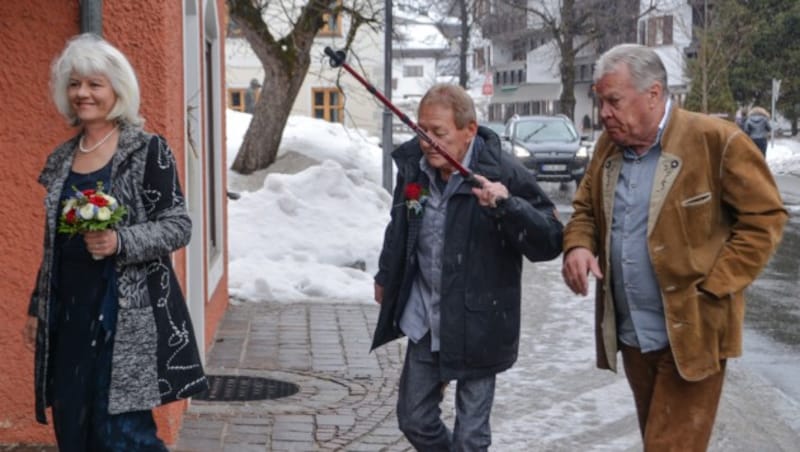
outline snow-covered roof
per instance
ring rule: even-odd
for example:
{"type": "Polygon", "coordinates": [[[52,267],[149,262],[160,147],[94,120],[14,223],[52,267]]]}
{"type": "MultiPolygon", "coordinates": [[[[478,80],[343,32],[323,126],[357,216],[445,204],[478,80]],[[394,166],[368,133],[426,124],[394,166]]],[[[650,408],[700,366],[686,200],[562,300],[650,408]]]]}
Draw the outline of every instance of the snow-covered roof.
{"type": "Polygon", "coordinates": [[[429,2],[423,2],[415,8],[405,5],[395,5],[392,10],[393,18],[398,22],[434,23],[446,25],[460,25],[460,20],[456,17],[446,16],[437,11],[429,2]]]}
{"type": "Polygon", "coordinates": [[[394,41],[393,48],[400,49],[448,49],[448,42],[436,26],[431,24],[418,24],[410,23],[408,24],[401,24],[396,26],[395,30],[397,37],[394,41]]]}

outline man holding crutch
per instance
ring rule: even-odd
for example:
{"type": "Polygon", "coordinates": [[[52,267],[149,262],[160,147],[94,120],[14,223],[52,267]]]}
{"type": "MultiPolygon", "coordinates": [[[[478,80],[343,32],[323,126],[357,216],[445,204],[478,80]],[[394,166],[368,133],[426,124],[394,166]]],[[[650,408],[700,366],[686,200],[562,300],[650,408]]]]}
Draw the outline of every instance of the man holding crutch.
{"type": "Polygon", "coordinates": [[[419,128],[433,143],[416,137],[397,148],[392,154],[398,170],[393,202],[375,281],[375,300],[382,305],[373,341],[373,348],[405,335],[410,338],[399,387],[397,414],[400,428],[414,447],[424,451],[486,451],[492,442],[489,421],[497,373],[510,368],[517,358],[520,326],[520,282],[523,255],[532,261],[550,260],[561,254],[562,228],[553,205],[532,176],[514,157],[502,152],[498,135],[477,125],[473,100],[457,85],[436,85],[422,98],[418,112],[419,128]],[[452,431],[442,423],[440,405],[445,384],[456,379],[456,420],[452,431]]]}

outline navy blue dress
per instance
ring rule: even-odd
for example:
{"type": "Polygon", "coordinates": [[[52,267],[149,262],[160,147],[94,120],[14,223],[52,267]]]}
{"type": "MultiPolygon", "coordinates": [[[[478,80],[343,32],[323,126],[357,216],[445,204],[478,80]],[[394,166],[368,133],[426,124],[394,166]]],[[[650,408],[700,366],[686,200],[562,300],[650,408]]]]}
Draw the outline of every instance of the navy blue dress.
{"type": "MultiPolygon", "coordinates": [[[[82,235],[56,234],[53,280],[54,292],[54,332],[52,336],[53,368],[51,385],[53,405],[53,423],[60,452],[111,451],[168,451],[156,434],[156,427],[150,410],[108,415],[108,401],[114,333],[117,314],[116,276],[113,257],[97,260],[93,259],[87,249],[82,235]]],[[[80,190],[96,188],[98,180],[109,188],[111,167],[110,163],[95,172],[84,174],[71,171],[63,187],[61,198],[63,202],[74,196],[74,187],[80,190]]]]}

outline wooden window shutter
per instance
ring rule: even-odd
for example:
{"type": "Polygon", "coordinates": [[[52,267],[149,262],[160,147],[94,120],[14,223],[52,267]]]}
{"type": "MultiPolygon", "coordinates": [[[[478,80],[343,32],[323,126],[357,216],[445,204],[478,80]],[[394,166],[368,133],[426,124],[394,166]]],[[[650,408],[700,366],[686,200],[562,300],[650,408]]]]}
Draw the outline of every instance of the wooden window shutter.
{"type": "Polygon", "coordinates": [[[663,17],[663,44],[668,45],[673,44],[673,15],[668,15],[663,17]]]}

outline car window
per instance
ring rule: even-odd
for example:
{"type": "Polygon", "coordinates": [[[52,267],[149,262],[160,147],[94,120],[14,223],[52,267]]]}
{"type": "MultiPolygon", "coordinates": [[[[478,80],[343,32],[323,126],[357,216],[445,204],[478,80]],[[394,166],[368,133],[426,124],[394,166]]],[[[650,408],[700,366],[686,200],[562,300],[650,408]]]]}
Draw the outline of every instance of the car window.
{"type": "Polygon", "coordinates": [[[497,122],[487,122],[485,123],[481,123],[480,125],[484,126],[492,130],[499,136],[503,136],[505,133],[505,126],[503,123],[497,122]]]}
{"type": "Polygon", "coordinates": [[[514,138],[518,140],[528,142],[548,141],[565,142],[572,142],[578,140],[578,135],[572,126],[566,121],[554,120],[543,120],[541,121],[534,120],[530,121],[518,121],[515,126],[514,138]]]}

